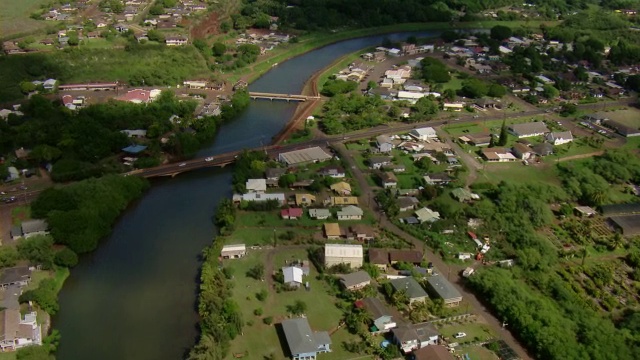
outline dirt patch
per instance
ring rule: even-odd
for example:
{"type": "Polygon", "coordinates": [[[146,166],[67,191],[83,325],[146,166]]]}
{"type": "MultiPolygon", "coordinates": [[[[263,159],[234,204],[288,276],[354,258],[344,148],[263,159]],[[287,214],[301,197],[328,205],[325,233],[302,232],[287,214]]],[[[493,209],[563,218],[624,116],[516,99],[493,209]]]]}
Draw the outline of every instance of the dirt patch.
{"type": "Polygon", "coordinates": [[[215,35],[219,34],[220,28],[219,12],[213,12],[209,14],[197,24],[191,28],[191,37],[194,39],[202,39],[206,38],[211,35],[215,35]]]}

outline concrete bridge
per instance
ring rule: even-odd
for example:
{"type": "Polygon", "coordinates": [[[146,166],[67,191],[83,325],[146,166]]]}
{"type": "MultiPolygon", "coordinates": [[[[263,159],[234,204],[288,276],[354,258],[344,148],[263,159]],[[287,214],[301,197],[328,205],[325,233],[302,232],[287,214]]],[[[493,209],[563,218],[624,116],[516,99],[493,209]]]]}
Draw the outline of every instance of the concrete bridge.
{"type": "Polygon", "coordinates": [[[317,100],[321,98],[318,96],[310,96],[294,94],[265,93],[259,92],[249,92],[250,98],[256,100],[261,99],[272,100],[270,101],[277,100],[282,100],[291,101],[304,102],[308,100],[317,100]]]}

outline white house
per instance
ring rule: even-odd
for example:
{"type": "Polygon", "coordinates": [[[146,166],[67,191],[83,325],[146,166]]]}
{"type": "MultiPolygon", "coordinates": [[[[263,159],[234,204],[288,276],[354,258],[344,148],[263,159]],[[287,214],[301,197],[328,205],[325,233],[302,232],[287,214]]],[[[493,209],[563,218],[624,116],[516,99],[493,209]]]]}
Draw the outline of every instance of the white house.
{"type": "Polygon", "coordinates": [[[267,185],[266,184],[266,179],[248,179],[246,182],[245,187],[247,192],[252,193],[262,193],[266,192],[267,185]]]}
{"type": "Polygon", "coordinates": [[[246,245],[244,244],[231,244],[229,245],[224,245],[221,251],[221,257],[224,259],[232,259],[241,258],[245,256],[246,254],[246,245]]]}
{"type": "Polygon", "coordinates": [[[402,91],[398,91],[397,98],[399,100],[404,100],[409,101],[409,102],[414,104],[421,98],[426,96],[426,94],[417,92],[402,91]]]}
{"type": "Polygon", "coordinates": [[[36,312],[32,312],[25,314],[23,319],[20,313],[19,309],[5,309],[0,312],[0,321],[3,325],[0,329],[0,349],[3,351],[14,350],[31,345],[42,345],[42,338],[41,327],[37,322],[37,316],[36,312]]]}
{"type": "Polygon", "coordinates": [[[438,341],[439,335],[436,329],[431,324],[425,323],[420,324],[414,324],[398,327],[392,330],[394,341],[399,344],[404,354],[408,354],[412,351],[431,345],[436,345],[438,341]]]}
{"type": "Polygon", "coordinates": [[[361,220],[363,215],[363,210],[360,208],[356,206],[352,205],[349,205],[342,208],[342,209],[337,212],[337,216],[338,220],[361,220]]]}
{"type": "Polygon", "coordinates": [[[420,128],[412,130],[408,135],[412,136],[418,140],[422,141],[426,141],[437,138],[436,130],[432,127],[423,127],[425,128],[420,128]]]}
{"type": "Polygon", "coordinates": [[[508,131],[519,138],[532,137],[537,136],[541,136],[549,132],[549,130],[546,125],[542,122],[530,122],[526,123],[513,124],[508,126],[508,131]]]}
{"type": "Polygon", "coordinates": [[[391,150],[395,147],[390,137],[386,135],[380,135],[376,137],[376,142],[378,149],[379,152],[383,152],[387,153],[392,151],[391,150]]]}
{"type": "Polygon", "coordinates": [[[313,208],[315,209],[309,209],[309,216],[314,219],[328,219],[331,215],[331,214],[330,210],[326,209],[317,209],[313,208]]]}
{"type": "Polygon", "coordinates": [[[282,270],[284,278],[284,284],[295,287],[299,287],[303,282],[303,270],[298,267],[291,266],[289,267],[283,267],[282,270]]]}
{"type": "Polygon", "coordinates": [[[363,262],[363,249],[362,245],[340,244],[326,244],[324,258],[325,262],[325,266],[329,267],[338,264],[346,264],[351,266],[351,268],[358,268],[362,266],[363,262]]]}
{"type": "Polygon", "coordinates": [[[573,137],[571,131],[566,131],[564,132],[552,132],[547,134],[546,136],[546,140],[554,145],[560,145],[568,143],[573,141],[573,137]]]}
{"type": "Polygon", "coordinates": [[[464,108],[464,104],[462,103],[446,103],[446,101],[443,105],[444,110],[448,110],[458,112],[462,111],[464,108]]]}
{"type": "Polygon", "coordinates": [[[416,217],[420,223],[429,222],[434,222],[438,220],[440,220],[440,216],[439,212],[435,211],[432,210],[426,207],[423,207],[415,212],[416,217]]]}

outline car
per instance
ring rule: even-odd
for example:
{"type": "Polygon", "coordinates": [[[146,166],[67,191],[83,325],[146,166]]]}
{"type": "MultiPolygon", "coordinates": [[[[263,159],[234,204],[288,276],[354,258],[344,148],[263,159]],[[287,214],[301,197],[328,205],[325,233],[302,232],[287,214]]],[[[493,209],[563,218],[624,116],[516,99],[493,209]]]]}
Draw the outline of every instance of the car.
{"type": "Polygon", "coordinates": [[[213,160],[213,157],[208,157],[204,159],[206,160],[204,161],[209,162],[213,160]]]}
{"type": "Polygon", "coordinates": [[[27,186],[23,185],[22,185],[18,188],[21,190],[26,190],[29,188],[27,186]]]}
{"type": "Polygon", "coordinates": [[[6,192],[2,191],[0,191],[0,195],[6,195],[6,192]]]}
{"type": "Polygon", "coordinates": [[[177,166],[181,167],[186,166],[186,163],[182,163],[177,166]]]}
{"type": "Polygon", "coordinates": [[[462,332],[457,332],[459,333],[454,334],[454,338],[459,339],[457,338],[462,338],[467,336],[466,333],[462,332]]]}

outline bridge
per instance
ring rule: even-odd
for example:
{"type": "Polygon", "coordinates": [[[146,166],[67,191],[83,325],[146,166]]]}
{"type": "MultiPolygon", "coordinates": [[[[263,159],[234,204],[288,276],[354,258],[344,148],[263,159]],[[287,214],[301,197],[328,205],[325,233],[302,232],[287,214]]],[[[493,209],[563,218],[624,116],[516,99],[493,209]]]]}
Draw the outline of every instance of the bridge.
{"type": "Polygon", "coordinates": [[[318,100],[321,98],[318,96],[312,96],[293,94],[266,93],[258,92],[249,92],[249,96],[254,100],[261,99],[272,100],[270,101],[277,100],[282,100],[291,101],[304,102],[308,100],[318,100]]]}

